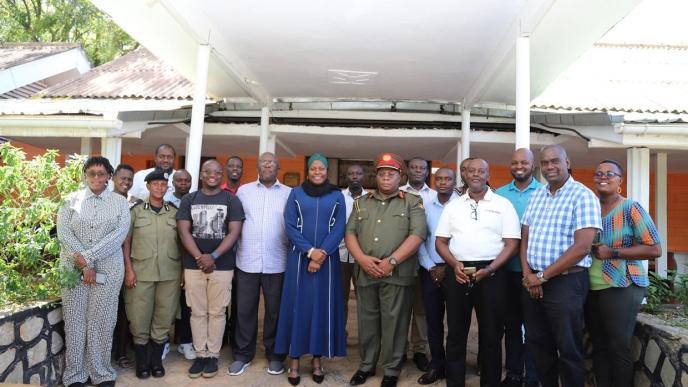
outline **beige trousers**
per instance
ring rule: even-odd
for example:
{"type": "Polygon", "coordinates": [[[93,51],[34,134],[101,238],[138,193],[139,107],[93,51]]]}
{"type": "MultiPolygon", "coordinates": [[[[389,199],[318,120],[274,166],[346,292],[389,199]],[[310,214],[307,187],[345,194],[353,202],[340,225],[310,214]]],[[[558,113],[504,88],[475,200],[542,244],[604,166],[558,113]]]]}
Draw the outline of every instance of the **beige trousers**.
{"type": "Polygon", "coordinates": [[[184,276],[187,305],[191,308],[190,322],[194,348],[198,357],[218,357],[222,344],[226,321],[225,314],[230,302],[230,298],[233,274],[233,270],[229,271],[220,271],[216,270],[208,274],[204,273],[200,270],[184,269],[184,276]]]}

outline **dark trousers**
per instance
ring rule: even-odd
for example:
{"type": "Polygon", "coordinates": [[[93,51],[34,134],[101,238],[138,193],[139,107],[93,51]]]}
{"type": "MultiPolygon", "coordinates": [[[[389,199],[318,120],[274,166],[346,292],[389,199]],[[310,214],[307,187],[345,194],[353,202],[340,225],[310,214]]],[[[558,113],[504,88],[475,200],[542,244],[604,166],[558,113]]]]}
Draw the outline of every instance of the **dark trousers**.
{"type": "Polygon", "coordinates": [[[236,284],[236,276],[233,277],[232,286],[230,307],[228,311],[229,316],[228,320],[227,331],[228,340],[229,344],[232,349],[236,346],[235,336],[237,316],[238,311],[237,310],[236,299],[237,295],[236,284]]]}
{"type": "Polygon", "coordinates": [[[284,355],[279,355],[274,353],[276,331],[283,283],[284,273],[270,274],[244,272],[236,267],[235,272],[237,294],[236,292],[237,316],[234,339],[236,344],[233,350],[234,359],[244,362],[252,361],[256,352],[258,313],[259,302],[261,289],[263,294],[264,308],[263,342],[266,356],[268,360],[284,360],[284,355]]]}
{"type": "Polygon", "coordinates": [[[586,320],[586,325],[591,337],[593,352],[593,368],[597,387],[620,387],[633,385],[633,360],[631,352],[631,342],[638,312],[646,289],[635,285],[624,288],[611,288],[589,292],[585,308],[586,320]]]}
{"type": "Polygon", "coordinates": [[[478,319],[480,364],[481,375],[480,386],[496,387],[500,385],[501,371],[501,339],[504,323],[506,284],[506,276],[504,270],[498,270],[495,275],[471,286],[459,284],[456,280],[452,268],[447,266],[444,282],[447,315],[448,331],[446,351],[446,366],[447,386],[465,386],[466,353],[467,339],[471,323],[472,308],[475,308],[478,319]]]}
{"type": "Polygon", "coordinates": [[[124,289],[120,289],[117,313],[117,320],[114,331],[113,344],[115,359],[117,360],[122,357],[126,357],[128,347],[132,340],[128,320],[125,309],[125,304],[123,297],[124,289]]]}
{"type": "Polygon", "coordinates": [[[445,330],[444,326],[445,304],[445,298],[442,284],[438,284],[434,283],[430,275],[429,271],[422,267],[420,269],[423,300],[425,304],[428,343],[431,355],[431,360],[429,368],[445,370],[445,355],[444,340],[445,330]]]}
{"type": "Polygon", "coordinates": [[[518,272],[506,271],[507,280],[506,305],[506,310],[504,330],[505,362],[506,374],[511,377],[523,378],[524,370],[525,365],[525,380],[531,382],[537,382],[535,367],[532,357],[525,349],[522,327],[524,322],[523,311],[523,305],[521,301],[521,293],[523,288],[522,281],[522,272],[518,272]]]}
{"type": "Polygon", "coordinates": [[[186,301],[185,291],[180,291],[180,319],[177,319],[175,323],[175,339],[178,344],[187,344],[192,343],[192,336],[190,323],[191,311],[186,301]]]}
{"type": "Polygon", "coordinates": [[[340,266],[341,270],[343,300],[344,304],[344,319],[345,331],[348,320],[348,311],[349,307],[350,291],[352,283],[353,283],[355,289],[355,283],[353,275],[354,263],[342,262],[340,266]]]}
{"type": "Polygon", "coordinates": [[[584,355],[582,341],[584,322],[584,304],[589,288],[588,271],[584,270],[579,272],[557,276],[543,284],[543,299],[531,299],[525,288],[522,292],[523,296],[525,322],[527,335],[526,340],[527,350],[532,354],[540,381],[543,387],[552,387],[559,386],[559,380],[563,387],[583,387],[585,383],[584,355]]]}

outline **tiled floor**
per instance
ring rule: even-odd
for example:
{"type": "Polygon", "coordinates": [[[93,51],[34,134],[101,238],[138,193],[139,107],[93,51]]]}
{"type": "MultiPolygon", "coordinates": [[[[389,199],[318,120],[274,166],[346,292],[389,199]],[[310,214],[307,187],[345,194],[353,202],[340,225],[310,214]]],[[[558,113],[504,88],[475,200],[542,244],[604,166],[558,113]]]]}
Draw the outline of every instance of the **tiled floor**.
{"type": "MultiPolygon", "coordinates": [[[[259,332],[258,342],[259,346],[256,358],[247,370],[241,376],[229,376],[227,371],[231,358],[228,346],[222,349],[220,363],[220,370],[215,377],[207,379],[203,378],[191,379],[187,376],[187,370],[191,362],[186,360],[173,348],[164,363],[166,370],[166,377],[159,379],[150,378],[146,380],[137,380],[133,369],[118,369],[117,385],[123,387],[170,386],[217,386],[238,385],[242,387],[257,386],[289,386],[286,375],[270,375],[266,373],[267,363],[260,347],[262,332],[259,332]]],[[[355,299],[352,299],[349,305],[348,341],[346,358],[325,359],[323,363],[326,373],[325,380],[320,386],[347,386],[350,378],[357,369],[359,361],[359,355],[357,342],[356,311],[355,299]]],[[[473,329],[469,337],[467,387],[479,387],[479,377],[474,374],[477,349],[477,333],[473,329]]],[[[413,363],[409,360],[404,367],[400,376],[399,386],[413,386],[418,385],[416,381],[422,373],[416,369],[413,363]]],[[[302,377],[300,386],[319,386],[310,378],[310,358],[303,358],[301,364],[301,371],[302,377]]],[[[369,379],[365,386],[378,386],[381,380],[380,369],[378,375],[369,379]]],[[[434,385],[445,385],[443,380],[434,385]]],[[[261,310],[258,316],[263,316],[261,310]]]]}

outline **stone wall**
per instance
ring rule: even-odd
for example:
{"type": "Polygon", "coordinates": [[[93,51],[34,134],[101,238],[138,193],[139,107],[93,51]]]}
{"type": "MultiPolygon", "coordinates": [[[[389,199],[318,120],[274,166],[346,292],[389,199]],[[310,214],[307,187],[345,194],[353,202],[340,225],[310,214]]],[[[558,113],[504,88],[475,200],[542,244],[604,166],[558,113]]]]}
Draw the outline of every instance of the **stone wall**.
{"type": "Polygon", "coordinates": [[[64,332],[61,303],[53,302],[30,308],[16,313],[0,315],[0,383],[27,383],[46,386],[55,386],[61,383],[61,378],[64,367],[64,332]]]}
{"type": "Polygon", "coordinates": [[[632,351],[635,362],[635,386],[640,387],[688,387],[688,330],[681,328],[666,325],[665,321],[651,315],[641,313],[638,316],[632,344],[632,351]]]}

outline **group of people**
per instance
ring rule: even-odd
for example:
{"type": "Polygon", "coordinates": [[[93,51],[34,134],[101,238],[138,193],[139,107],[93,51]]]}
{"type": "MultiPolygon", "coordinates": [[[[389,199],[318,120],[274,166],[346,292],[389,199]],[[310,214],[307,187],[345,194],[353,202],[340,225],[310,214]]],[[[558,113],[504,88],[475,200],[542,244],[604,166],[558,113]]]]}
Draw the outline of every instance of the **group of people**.
{"type": "MultiPolygon", "coordinates": [[[[256,356],[258,309],[261,291],[264,303],[263,340],[270,375],[285,373],[291,386],[301,383],[300,358],[311,354],[311,380],[321,384],[326,376],[322,358],[346,357],[347,315],[350,288],[355,286],[360,363],[349,384],[362,385],[381,368],[381,386],[396,386],[409,349],[421,374],[417,383],[424,385],[445,379],[448,386],[465,386],[467,339],[474,309],[478,324],[480,386],[584,386],[583,329],[588,328],[593,346],[593,366],[597,386],[631,386],[633,374],[630,346],[635,319],[649,281],[643,261],[662,255],[657,231],[647,212],[636,202],[620,195],[624,169],[612,159],[599,163],[593,176],[596,195],[570,175],[570,162],[562,146],[547,146],[538,157],[545,185],[533,178],[535,159],[530,149],[515,150],[511,163],[512,182],[495,190],[489,186],[489,163],[481,158],[468,158],[459,165],[460,178],[449,168],[436,169],[433,190],[428,186],[429,164],[420,157],[406,162],[394,153],[381,153],[374,162],[376,187],[368,192],[363,186],[363,167],[351,164],[346,173],[347,189],[341,190],[328,180],[329,159],[317,152],[307,159],[307,178],[293,189],[278,181],[279,161],[273,153],[262,153],[257,161],[258,180],[240,185],[244,161],[232,156],[224,167],[215,158],[202,163],[199,190],[191,193],[191,176],[186,170],[173,170],[175,150],[165,143],[156,149],[156,167],[134,173],[128,165],[113,167],[105,157],[91,156],[83,166],[85,187],[69,196],[57,215],[62,267],[83,272],[80,283],[63,291],[66,350],[65,386],[82,386],[85,382],[112,387],[117,376],[110,359],[116,322],[130,332],[136,358],[136,377],[164,377],[163,357],[173,323],[179,351],[193,362],[187,373],[191,378],[216,376],[220,351],[227,331],[233,359],[227,372],[240,376],[256,356]],[[506,376],[502,381],[502,337],[506,351],[506,376]],[[405,174],[409,183],[400,185],[405,174]]],[[[127,359],[119,349],[126,333],[115,333],[115,357],[127,359]]]]}

